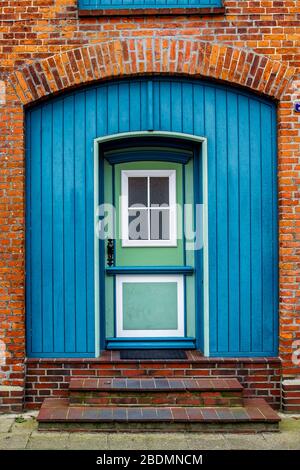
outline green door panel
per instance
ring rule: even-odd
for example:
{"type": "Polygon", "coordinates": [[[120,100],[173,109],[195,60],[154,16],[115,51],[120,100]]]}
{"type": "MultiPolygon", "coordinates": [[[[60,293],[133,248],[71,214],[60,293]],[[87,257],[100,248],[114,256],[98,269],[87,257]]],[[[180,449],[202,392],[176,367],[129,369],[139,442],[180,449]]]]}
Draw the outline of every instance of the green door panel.
{"type": "MultiPolygon", "coordinates": [[[[115,242],[114,265],[118,267],[143,266],[195,266],[194,251],[189,249],[190,245],[184,234],[184,227],[187,223],[193,227],[194,221],[194,189],[193,158],[185,165],[178,163],[155,161],[147,161],[131,162],[111,165],[108,161],[104,160],[104,202],[115,206],[114,228],[115,242]],[[176,202],[179,207],[177,214],[177,235],[182,234],[177,241],[177,246],[153,247],[123,247],[120,235],[120,204],[119,197],[121,193],[121,170],[176,170],[176,202]],[[184,203],[190,204],[190,209],[183,212],[184,203]]],[[[155,331],[176,331],[178,327],[178,310],[177,283],[166,278],[166,282],[156,282],[149,280],[149,282],[124,282],[122,286],[122,324],[124,331],[129,331],[128,338],[131,330],[134,339],[134,332],[150,330],[155,338],[155,331]]],[[[106,338],[117,337],[116,327],[117,277],[105,275],[105,302],[106,338]]],[[[184,287],[185,335],[189,337],[195,337],[195,275],[184,276],[184,287]]],[[[104,264],[107,267],[107,261],[103,260],[104,264]]],[[[163,338],[160,333],[159,338],[163,338]]]]}

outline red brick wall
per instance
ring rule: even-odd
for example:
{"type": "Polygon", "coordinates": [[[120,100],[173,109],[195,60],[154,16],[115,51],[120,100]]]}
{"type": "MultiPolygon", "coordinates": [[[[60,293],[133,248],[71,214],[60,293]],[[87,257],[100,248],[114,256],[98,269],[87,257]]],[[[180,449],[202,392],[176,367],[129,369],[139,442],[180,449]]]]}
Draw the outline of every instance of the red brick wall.
{"type": "Polygon", "coordinates": [[[280,386],[281,364],[279,358],[229,359],[221,360],[204,358],[200,360],[168,364],[167,362],[155,362],[137,361],[137,363],[122,361],[115,361],[75,359],[64,360],[38,359],[28,359],[27,364],[25,409],[38,409],[45,398],[58,398],[69,397],[68,385],[71,377],[124,377],[128,378],[139,377],[189,377],[203,378],[212,377],[237,378],[244,387],[244,397],[251,397],[255,396],[265,398],[275,409],[280,407],[280,386]]]}
{"type": "Polygon", "coordinates": [[[24,140],[23,128],[24,105],[50,93],[93,80],[147,72],[159,72],[211,77],[241,85],[278,99],[278,145],[279,163],[278,172],[280,225],[280,354],[283,360],[283,375],[292,377],[300,374],[300,366],[292,363],[293,344],[300,336],[300,151],[299,116],[293,111],[293,101],[300,98],[300,6],[297,0],[274,1],[268,0],[246,1],[225,1],[225,14],[215,15],[124,17],[79,17],[75,0],[2,0],[0,7],[0,355],[0,386],[21,387],[25,384],[23,360],[25,353],[24,298],[24,140]]]}
{"type": "Polygon", "coordinates": [[[282,385],[282,410],[286,413],[300,413],[300,380],[283,380],[282,385]]]}

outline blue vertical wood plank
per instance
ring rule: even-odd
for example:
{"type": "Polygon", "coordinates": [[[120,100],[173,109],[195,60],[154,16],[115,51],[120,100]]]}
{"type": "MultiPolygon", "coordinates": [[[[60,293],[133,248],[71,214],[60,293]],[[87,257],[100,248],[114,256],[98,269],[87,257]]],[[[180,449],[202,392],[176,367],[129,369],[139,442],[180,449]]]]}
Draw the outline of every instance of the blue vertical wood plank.
{"type": "Polygon", "coordinates": [[[128,132],[129,130],[129,85],[126,81],[125,83],[120,83],[119,88],[119,106],[118,104],[119,110],[119,132],[128,132]]]}
{"type": "Polygon", "coordinates": [[[26,192],[25,206],[26,222],[25,245],[26,281],[26,350],[29,355],[32,351],[32,317],[33,313],[32,308],[32,267],[31,262],[32,258],[31,253],[32,253],[31,236],[32,225],[31,212],[32,203],[31,198],[31,188],[32,184],[31,171],[31,148],[32,144],[31,139],[31,113],[27,113],[25,117],[25,132],[26,156],[25,160],[26,182],[25,188],[26,192]]]}
{"type": "Polygon", "coordinates": [[[86,254],[86,286],[87,290],[86,294],[87,336],[87,352],[92,353],[95,351],[95,317],[94,298],[95,294],[94,283],[94,230],[94,139],[102,133],[105,133],[106,113],[106,107],[103,111],[104,116],[103,121],[98,122],[99,127],[97,135],[97,93],[95,89],[90,89],[86,91],[86,117],[85,140],[85,156],[86,186],[86,224],[85,228],[87,249],[86,254]]]}
{"type": "Polygon", "coordinates": [[[148,80],[147,87],[147,130],[153,131],[152,130],[154,129],[153,110],[153,82],[152,80],[148,80]]]}
{"type": "Polygon", "coordinates": [[[64,99],[64,256],[65,276],[64,280],[65,300],[65,351],[71,353],[76,351],[76,320],[75,287],[75,226],[74,228],[75,214],[74,208],[75,198],[74,190],[75,185],[74,164],[74,94],[64,99]]]}
{"type": "Polygon", "coordinates": [[[216,232],[217,244],[217,253],[218,259],[217,264],[219,267],[217,275],[218,294],[218,347],[221,352],[229,352],[229,312],[228,308],[229,298],[228,291],[229,287],[228,272],[228,179],[227,140],[227,102],[226,91],[217,89],[216,92],[216,104],[218,107],[218,112],[216,112],[216,137],[217,159],[216,190],[217,218],[216,232]]]}
{"type": "Polygon", "coordinates": [[[119,129],[119,85],[117,84],[112,84],[108,89],[108,134],[114,134],[118,133],[119,129]]]}
{"type": "Polygon", "coordinates": [[[63,148],[64,144],[63,137],[63,100],[61,99],[53,103],[53,149],[56,149],[53,153],[53,221],[53,314],[54,336],[54,352],[63,353],[65,349],[65,333],[64,310],[65,299],[64,284],[64,202],[63,198],[64,190],[64,152],[63,148]]]}
{"type": "Polygon", "coordinates": [[[145,112],[145,122],[144,124],[146,129],[147,115],[146,111],[147,107],[147,91],[144,95],[144,102],[141,101],[141,89],[142,85],[134,82],[129,83],[129,127],[130,131],[136,131],[140,130],[141,126],[141,112],[142,106],[144,106],[145,112]]]}
{"type": "Polygon", "coordinates": [[[263,283],[263,347],[265,351],[273,351],[273,329],[274,325],[273,312],[274,305],[273,288],[274,279],[273,278],[273,233],[272,206],[273,202],[272,187],[273,172],[272,163],[273,162],[272,153],[273,149],[270,141],[265,137],[272,136],[272,121],[271,108],[267,106],[262,106],[261,111],[261,133],[265,138],[262,141],[262,227],[262,235],[263,257],[262,263],[263,283]]]}
{"type": "Polygon", "coordinates": [[[218,306],[217,291],[218,293],[217,272],[218,268],[217,259],[217,243],[216,234],[217,212],[216,185],[216,167],[217,163],[215,135],[216,127],[216,106],[215,89],[211,87],[205,87],[204,91],[205,135],[207,137],[208,155],[208,221],[209,257],[209,298],[210,310],[209,314],[210,320],[209,330],[210,334],[210,350],[214,352],[218,351],[218,318],[217,316],[218,306]]]}
{"type": "Polygon", "coordinates": [[[252,301],[251,310],[252,335],[251,340],[251,351],[256,352],[262,351],[263,346],[262,341],[262,240],[261,236],[262,230],[261,190],[261,158],[259,158],[261,154],[261,137],[260,126],[261,128],[260,117],[260,104],[252,99],[249,104],[250,136],[251,184],[251,219],[250,223],[251,229],[251,274],[251,297],[252,301]]]}
{"type": "Polygon", "coordinates": [[[42,241],[41,237],[42,233],[42,229],[41,225],[42,215],[41,186],[42,160],[42,144],[41,140],[42,124],[42,116],[40,107],[32,112],[31,119],[31,151],[30,153],[31,161],[31,245],[32,249],[31,254],[31,264],[32,268],[31,279],[32,305],[32,353],[43,351],[43,322],[42,299],[43,294],[42,289],[42,241]]]}
{"type": "MultiPolygon", "coordinates": [[[[86,282],[87,274],[86,257],[87,253],[86,240],[86,177],[85,164],[86,160],[85,147],[86,110],[85,93],[82,92],[75,95],[74,104],[74,116],[75,120],[74,125],[75,138],[74,155],[74,170],[75,192],[74,210],[75,214],[75,303],[76,327],[76,352],[83,352],[87,350],[87,316],[86,318],[87,288],[86,282]]],[[[89,157],[91,163],[93,159],[89,157]]]]}
{"type": "Polygon", "coordinates": [[[194,116],[192,112],[193,102],[193,85],[190,83],[185,83],[184,85],[183,83],[182,102],[182,132],[188,134],[193,134],[194,130],[194,116]]]}
{"type": "Polygon", "coordinates": [[[199,86],[194,83],[193,86],[193,112],[194,118],[193,116],[194,124],[194,134],[198,136],[204,136],[204,88],[203,86],[199,86]]]}
{"type": "Polygon", "coordinates": [[[183,120],[182,113],[182,84],[179,82],[174,81],[176,82],[171,82],[171,103],[170,103],[172,115],[171,126],[171,130],[174,132],[182,132],[182,118],[183,120]]]}
{"type": "Polygon", "coordinates": [[[52,111],[52,103],[46,104],[42,108],[42,165],[41,180],[42,228],[41,234],[42,238],[42,301],[43,323],[43,350],[46,352],[53,352],[53,260],[53,227],[52,223],[53,219],[52,178],[52,162],[53,145],[52,138],[53,134],[52,111]]]}
{"type": "MultiPolygon", "coordinates": [[[[99,87],[96,91],[96,126],[97,136],[100,137],[106,135],[108,132],[108,111],[109,113],[108,104],[108,96],[107,87],[99,87]]],[[[86,93],[88,93],[88,100],[93,110],[94,108],[92,101],[91,89],[86,93]]],[[[89,115],[86,119],[90,119],[89,115]]]]}
{"type": "Polygon", "coordinates": [[[160,113],[158,113],[160,120],[159,129],[168,131],[171,127],[171,108],[170,83],[163,81],[161,82],[160,83],[159,91],[160,103],[160,113]]]}
{"type": "Polygon", "coordinates": [[[240,336],[241,352],[249,352],[251,347],[251,275],[251,229],[250,225],[251,209],[250,191],[251,183],[250,179],[251,175],[251,167],[249,151],[249,102],[247,97],[239,96],[238,103],[239,137],[239,168],[240,190],[240,293],[241,297],[240,308],[240,336]]]}
{"type": "Polygon", "coordinates": [[[272,255],[273,269],[273,287],[272,291],[273,315],[273,351],[276,352],[272,355],[277,355],[279,344],[279,314],[278,316],[279,308],[279,242],[278,238],[279,234],[277,200],[278,202],[278,194],[277,175],[278,171],[277,150],[277,117],[274,104],[271,109],[271,121],[272,131],[271,135],[272,157],[272,169],[273,167],[272,176],[272,215],[273,225],[272,229],[273,231],[272,243],[273,249],[272,255]]]}
{"type": "MultiPolygon", "coordinates": [[[[148,100],[148,92],[147,81],[142,80],[139,84],[135,82],[135,87],[137,90],[137,103],[139,99],[140,107],[140,109],[137,113],[137,117],[136,117],[138,128],[138,130],[148,130],[148,108],[147,104],[148,100]]],[[[131,127],[131,131],[136,129],[132,128],[131,127]]],[[[153,108],[154,106],[154,99],[153,101],[153,108]]],[[[154,121],[154,115],[153,117],[153,123],[154,121]]],[[[153,128],[156,128],[155,124],[153,128]]],[[[154,84],[153,82],[153,86],[154,88],[154,84]]]]}
{"type": "Polygon", "coordinates": [[[234,93],[228,92],[227,94],[228,152],[228,232],[229,236],[228,241],[228,248],[229,252],[228,263],[228,276],[229,316],[229,349],[234,353],[238,353],[240,349],[240,290],[239,286],[240,268],[240,255],[239,222],[240,218],[239,209],[239,190],[240,186],[239,175],[239,151],[238,128],[238,96],[234,93]]]}
{"type": "MultiPolygon", "coordinates": [[[[154,128],[160,130],[161,128],[161,103],[160,105],[161,97],[161,81],[156,79],[154,80],[153,81],[153,98],[154,114],[153,118],[154,128]]],[[[166,82],[166,89],[170,89],[170,83],[166,82]]],[[[169,106],[171,109],[170,101],[169,99],[169,106]]],[[[170,117],[172,113],[170,108],[170,117]]],[[[169,94],[170,96],[170,92],[169,90],[169,94]]]]}

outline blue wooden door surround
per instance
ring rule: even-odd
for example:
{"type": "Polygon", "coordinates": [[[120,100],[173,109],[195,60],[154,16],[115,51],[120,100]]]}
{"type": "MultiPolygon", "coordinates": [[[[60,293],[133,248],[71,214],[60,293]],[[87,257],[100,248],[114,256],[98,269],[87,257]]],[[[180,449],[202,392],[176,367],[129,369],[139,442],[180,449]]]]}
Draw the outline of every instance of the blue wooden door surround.
{"type": "MultiPolygon", "coordinates": [[[[203,344],[204,328],[203,309],[195,307],[202,304],[203,280],[203,249],[197,251],[186,249],[189,241],[180,237],[175,246],[143,248],[137,245],[132,248],[122,247],[122,243],[114,242],[113,266],[108,266],[106,260],[107,241],[100,243],[99,263],[100,279],[100,289],[102,293],[101,311],[105,312],[100,330],[103,334],[100,343],[111,349],[132,348],[185,348],[192,349],[196,347],[196,339],[199,338],[198,345],[203,344]],[[159,338],[157,324],[151,335],[137,336],[133,329],[120,337],[117,326],[118,295],[120,296],[120,283],[123,276],[127,276],[126,281],[135,284],[140,276],[144,276],[144,286],[158,275],[165,286],[175,282],[178,288],[182,284],[183,296],[183,333],[177,335],[165,334],[161,330],[159,338]],[[199,312],[195,321],[195,311],[199,312]],[[103,272],[102,263],[106,266],[103,272]],[[135,255],[135,261],[131,258],[135,255]]],[[[113,137],[98,140],[100,150],[96,152],[96,163],[99,162],[99,185],[100,203],[114,202],[110,196],[116,192],[116,174],[121,170],[142,168],[155,169],[177,168],[175,184],[181,207],[184,203],[191,204],[193,213],[196,204],[202,204],[202,183],[198,165],[201,160],[201,140],[193,140],[187,135],[162,132],[158,134],[152,131],[150,135],[143,132],[119,135],[117,141],[113,137]],[[105,200],[108,194],[109,201],[105,200]]],[[[177,223],[182,227],[188,223],[194,231],[194,213],[190,216],[182,212],[177,218],[177,223]]],[[[147,319],[146,315],[151,315],[150,308],[146,307],[148,314],[139,312],[137,317],[147,319]]],[[[167,320],[162,313],[161,318],[167,320]]],[[[198,229],[202,232],[202,226],[198,229]]],[[[114,232],[118,232],[117,226],[114,232]]]]}
{"type": "Polygon", "coordinates": [[[128,140],[155,139],[170,143],[179,142],[193,150],[195,181],[195,201],[204,202],[204,248],[196,253],[197,296],[195,345],[210,357],[241,357],[278,356],[278,284],[276,106],[273,102],[238,89],[204,81],[162,77],[152,77],[103,83],[67,93],[30,107],[26,112],[26,297],[27,353],[28,357],[95,357],[106,347],[104,303],[102,284],[104,247],[95,236],[95,208],[103,198],[103,164],[102,151],[107,142],[123,141],[121,145],[128,145],[128,140]]]}

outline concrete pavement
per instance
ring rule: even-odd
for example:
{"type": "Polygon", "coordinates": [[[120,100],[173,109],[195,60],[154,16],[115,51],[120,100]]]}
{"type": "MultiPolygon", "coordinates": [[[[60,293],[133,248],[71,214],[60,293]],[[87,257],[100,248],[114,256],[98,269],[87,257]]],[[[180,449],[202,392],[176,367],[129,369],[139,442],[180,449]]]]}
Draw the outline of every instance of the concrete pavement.
{"type": "Polygon", "coordinates": [[[95,450],[213,450],[240,449],[267,450],[271,449],[300,450],[300,416],[284,416],[280,425],[281,433],[245,434],[217,434],[195,433],[141,433],[137,434],[115,433],[53,433],[37,431],[36,413],[28,412],[21,415],[0,415],[0,450],[19,449],[38,450],[55,449],[84,450],[88,449],[95,450]]]}

